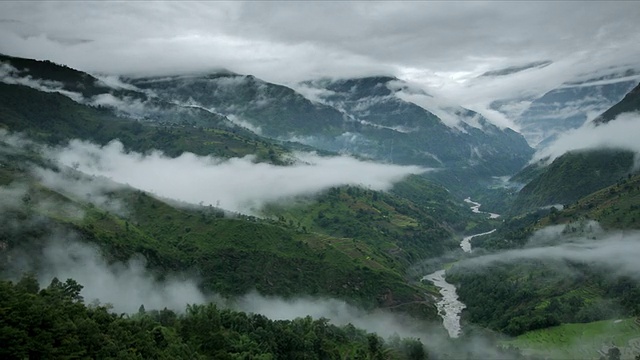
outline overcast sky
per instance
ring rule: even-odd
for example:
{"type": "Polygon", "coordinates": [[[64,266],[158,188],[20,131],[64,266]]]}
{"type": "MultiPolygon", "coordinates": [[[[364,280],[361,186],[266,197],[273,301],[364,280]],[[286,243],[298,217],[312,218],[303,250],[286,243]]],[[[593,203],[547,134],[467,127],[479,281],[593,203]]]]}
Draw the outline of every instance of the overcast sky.
{"type": "Polygon", "coordinates": [[[324,76],[338,77],[389,74],[420,83],[434,94],[445,96],[469,107],[528,91],[545,91],[580,73],[605,68],[611,65],[638,64],[640,58],[639,3],[635,1],[497,2],[470,1],[462,2],[291,2],[170,2],[28,1],[18,2],[2,1],[0,5],[0,53],[51,60],[87,71],[120,74],[157,74],[206,70],[223,67],[236,72],[253,74],[268,81],[288,83],[324,76]],[[553,64],[542,69],[494,79],[474,78],[483,72],[542,60],[552,60],[553,64]]]}

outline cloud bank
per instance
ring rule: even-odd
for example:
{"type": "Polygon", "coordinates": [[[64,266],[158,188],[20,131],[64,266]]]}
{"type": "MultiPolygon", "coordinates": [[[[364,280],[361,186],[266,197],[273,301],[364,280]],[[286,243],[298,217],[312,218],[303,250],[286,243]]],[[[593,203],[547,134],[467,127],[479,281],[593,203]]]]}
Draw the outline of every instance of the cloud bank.
{"type": "Polygon", "coordinates": [[[577,129],[569,131],[561,135],[551,144],[547,147],[540,150],[533,156],[532,163],[543,160],[550,163],[558,157],[569,151],[597,149],[619,149],[632,151],[636,153],[640,153],[640,141],[638,141],[638,134],[640,134],[640,113],[625,113],[620,115],[613,120],[598,126],[590,122],[577,129]]]}
{"type": "Polygon", "coordinates": [[[603,267],[609,269],[611,275],[628,276],[640,280],[640,235],[640,231],[610,232],[604,232],[595,224],[585,225],[592,229],[578,236],[567,236],[564,225],[550,227],[538,231],[530,240],[527,247],[523,249],[510,250],[488,255],[480,256],[461,261],[457,265],[465,267],[481,267],[497,263],[512,263],[526,259],[535,259],[580,262],[603,267]]]}
{"type": "Polygon", "coordinates": [[[487,108],[492,100],[541,94],[579,75],[614,66],[638,65],[640,35],[636,24],[640,9],[634,2],[558,2],[550,3],[466,2],[460,3],[438,2],[310,2],[290,3],[268,2],[166,2],[161,3],[129,2],[84,3],[80,2],[2,2],[0,6],[0,52],[12,55],[51,60],[87,71],[113,74],[150,75],[203,72],[222,67],[239,73],[252,74],[275,83],[292,83],[322,77],[342,78],[375,75],[395,75],[405,80],[413,80],[429,87],[431,94],[451,99],[463,106],[479,112],[502,126],[509,124],[510,118],[487,108]],[[501,76],[480,76],[488,71],[518,67],[523,68],[542,61],[548,64],[501,76]]]}
{"type": "Polygon", "coordinates": [[[376,190],[386,190],[406,176],[427,171],[427,169],[415,166],[400,166],[361,161],[348,156],[321,157],[311,153],[297,153],[293,166],[275,166],[270,164],[253,162],[253,157],[222,159],[185,153],[176,158],[170,158],[157,151],[146,154],[125,151],[123,145],[117,140],[103,146],[77,140],[72,140],[67,147],[51,149],[48,154],[54,160],[90,175],[102,176],[160,196],[196,204],[214,205],[236,212],[253,213],[266,203],[280,201],[302,195],[312,195],[334,186],[349,185],[363,186],[376,190]]]}

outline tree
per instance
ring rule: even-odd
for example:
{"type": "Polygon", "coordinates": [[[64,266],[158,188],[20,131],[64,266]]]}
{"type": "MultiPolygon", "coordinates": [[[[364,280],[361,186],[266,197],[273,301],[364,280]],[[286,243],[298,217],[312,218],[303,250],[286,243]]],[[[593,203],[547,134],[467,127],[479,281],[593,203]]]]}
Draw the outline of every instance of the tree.
{"type": "Polygon", "coordinates": [[[618,348],[614,346],[608,350],[607,357],[608,360],[620,360],[621,358],[621,352],[618,348]]]}

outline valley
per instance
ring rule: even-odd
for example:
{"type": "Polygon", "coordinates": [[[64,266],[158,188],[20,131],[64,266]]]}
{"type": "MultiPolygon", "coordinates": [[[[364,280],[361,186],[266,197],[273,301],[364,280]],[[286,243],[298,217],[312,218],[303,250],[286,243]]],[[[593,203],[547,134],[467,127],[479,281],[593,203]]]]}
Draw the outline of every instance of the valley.
{"type": "MultiPolygon", "coordinates": [[[[397,76],[322,77],[286,85],[229,70],[112,77],[50,62],[0,54],[0,343],[12,345],[0,350],[2,358],[68,358],[383,359],[541,359],[636,359],[639,353],[640,168],[634,130],[639,130],[638,73],[631,68],[604,69],[610,74],[575,77],[530,101],[529,107],[516,118],[519,130],[496,124],[495,118],[447,100],[397,76]],[[40,322],[30,314],[43,314],[40,322]]],[[[551,60],[484,72],[476,81],[555,67],[551,60]]],[[[492,103],[492,109],[507,115],[518,98],[492,103]]]]}

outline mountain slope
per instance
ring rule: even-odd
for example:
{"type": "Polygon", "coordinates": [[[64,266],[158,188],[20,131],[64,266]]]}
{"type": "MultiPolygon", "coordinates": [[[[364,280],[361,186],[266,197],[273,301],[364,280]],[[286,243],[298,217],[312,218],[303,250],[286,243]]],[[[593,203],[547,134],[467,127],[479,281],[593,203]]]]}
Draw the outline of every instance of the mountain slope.
{"type": "MultiPolygon", "coordinates": [[[[535,175],[519,193],[513,207],[513,212],[521,212],[534,209],[538,207],[560,203],[565,204],[573,202],[586,195],[613,184],[630,174],[637,171],[635,160],[636,155],[632,151],[618,150],[596,150],[598,149],[567,153],[554,160],[549,166],[535,170],[533,165],[524,169],[517,178],[528,178],[525,173],[530,172],[535,175]]],[[[622,113],[640,110],[640,93],[637,87],[627,94],[620,102],[609,109],[594,121],[596,126],[594,132],[598,132],[598,127],[613,120],[622,113]]]]}
{"type": "Polygon", "coordinates": [[[71,191],[50,188],[33,174],[63,179],[69,189],[79,187],[99,189],[103,180],[86,177],[70,169],[49,169],[45,162],[36,169],[30,162],[42,162],[38,157],[27,153],[25,158],[3,155],[0,176],[4,205],[0,240],[3,272],[20,271],[26,252],[33,263],[46,256],[41,250],[48,245],[48,238],[61,234],[68,238],[99,245],[108,260],[125,262],[142,255],[151,269],[161,277],[176,273],[189,273],[200,279],[203,290],[228,295],[241,295],[253,290],[266,294],[286,296],[301,295],[320,295],[337,297],[367,307],[392,307],[435,319],[435,310],[424,298],[425,287],[409,284],[400,268],[387,261],[386,251],[366,244],[356,245],[361,251],[347,252],[334,244],[344,240],[318,233],[302,231],[283,223],[241,216],[229,217],[220,209],[182,204],[177,206],[159,200],[143,192],[115,184],[108,186],[106,192],[93,191],[81,197],[71,191]]]}
{"type": "Polygon", "coordinates": [[[431,96],[409,88],[409,85],[397,79],[388,77],[370,77],[366,78],[330,81],[324,80],[305,83],[327,94],[321,97],[322,101],[339,109],[359,126],[357,133],[363,136],[363,140],[354,139],[356,146],[360,146],[379,157],[402,163],[421,161],[426,164],[442,167],[455,167],[484,168],[495,176],[521,167],[531,154],[531,150],[521,136],[510,129],[500,130],[479,114],[455,105],[422,107],[411,101],[415,98],[426,99],[431,96]],[[377,150],[373,145],[367,149],[367,138],[378,146],[377,150]]]}
{"type": "MultiPolygon", "coordinates": [[[[16,132],[22,132],[34,140],[41,141],[51,144],[61,144],[75,138],[88,140],[103,145],[114,139],[119,139],[127,149],[142,152],[151,149],[160,149],[170,156],[176,156],[186,151],[202,155],[213,155],[225,157],[240,157],[250,154],[258,155],[258,159],[279,162],[277,155],[287,152],[284,147],[237,128],[231,127],[221,124],[217,127],[205,128],[183,125],[159,124],[118,117],[109,109],[92,107],[80,104],[61,94],[44,92],[20,85],[11,85],[0,83],[0,124],[6,129],[16,132]]],[[[219,119],[213,116],[210,123],[215,124],[219,119]]]]}
{"type": "Polygon", "coordinates": [[[635,88],[628,93],[622,100],[595,119],[593,120],[597,124],[601,124],[606,123],[612,120],[620,114],[628,112],[635,112],[640,111],[640,83],[635,88]]]}
{"type": "Polygon", "coordinates": [[[180,76],[134,79],[129,80],[134,86],[150,90],[169,101],[193,102],[222,114],[235,116],[242,121],[249,122],[267,136],[275,138],[281,137],[286,138],[292,135],[307,135],[322,133],[336,136],[346,130],[342,114],[332,108],[312,103],[288,87],[265,82],[250,75],[245,76],[231,73],[217,73],[203,76],[180,76]]]}
{"type": "Polygon", "coordinates": [[[447,126],[434,114],[410,102],[399,99],[389,87],[396,79],[385,77],[377,77],[330,82],[313,82],[314,86],[323,86],[322,90],[332,95],[314,103],[292,89],[262,81],[251,76],[223,73],[204,76],[192,76],[134,79],[129,81],[136,86],[154,92],[163,98],[187,103],[192,102],[242,122],[248,123],[257,131],[268,136],[283,139],[292,139],[326,150],[352,153],[401,164],[416,164],[441,167],[472,167],[485,175],[509,174],[526,163],[532,151],[520,135],[509,129],[502,130],[492,125],[482,117],[467,110],[459,112],[453,116],[460,119],[472,119],[478,123],[478,127],[471,126],[462,121],[459,129],[453,129],[447,126]]]}
{"type": "Polygon", "coordinates": [[[559,204],[567,204],[572,203],[584,196],[612,184],[628,175],[632,169],[634,162],[634,153],[629,151],[603,150],[593,150],[581,152],[569,152],[558,158],[542,172],[521,189],[512,207],[515,211],[519,213],[545,206],[559,204]]]}

